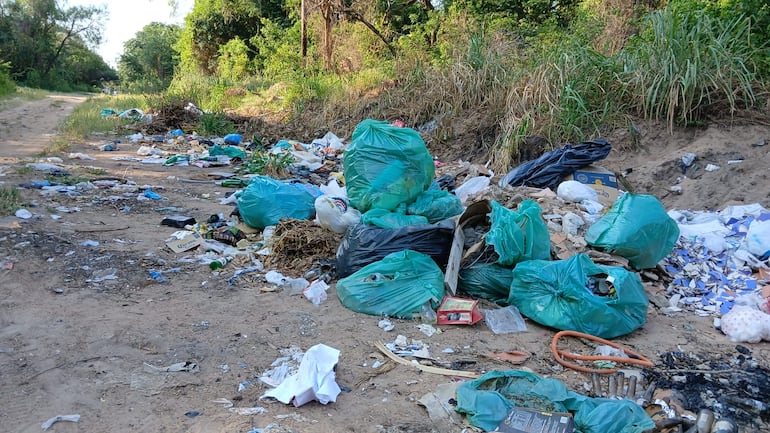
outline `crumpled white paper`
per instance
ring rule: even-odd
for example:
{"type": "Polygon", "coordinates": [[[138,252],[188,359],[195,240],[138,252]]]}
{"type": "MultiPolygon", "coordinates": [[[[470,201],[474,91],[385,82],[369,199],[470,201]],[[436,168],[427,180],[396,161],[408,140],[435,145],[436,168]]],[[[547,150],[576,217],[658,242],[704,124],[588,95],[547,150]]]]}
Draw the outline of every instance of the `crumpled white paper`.
{"type": "Polygon", "coordinates": [[[261,398],[272,397],[285,404],[293,402],[296,408],[310,401],[316,400],[323,404],[334,402],[341,390],[336,382],[336,375],[334,368],[339,359],[340,351],[323,344],[318,344],[307,350],[301,362],[297,373],[287,378],[275,388],[266,392],[261,398]]]}

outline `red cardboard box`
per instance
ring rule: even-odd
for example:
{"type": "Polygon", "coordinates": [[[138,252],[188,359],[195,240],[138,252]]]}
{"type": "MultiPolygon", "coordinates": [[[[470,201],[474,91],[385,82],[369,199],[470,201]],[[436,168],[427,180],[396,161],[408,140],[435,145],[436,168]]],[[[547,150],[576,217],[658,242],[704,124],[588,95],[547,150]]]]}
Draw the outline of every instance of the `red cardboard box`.
{"type": "Polygon", "coordinates": [[[454,297],[445,297],[438,309],[437,314],[437,323],[441,325],[448,324],[474,324],[483,319],[483,316],[478,309],[478,301],[474,300],[454,297]]]}

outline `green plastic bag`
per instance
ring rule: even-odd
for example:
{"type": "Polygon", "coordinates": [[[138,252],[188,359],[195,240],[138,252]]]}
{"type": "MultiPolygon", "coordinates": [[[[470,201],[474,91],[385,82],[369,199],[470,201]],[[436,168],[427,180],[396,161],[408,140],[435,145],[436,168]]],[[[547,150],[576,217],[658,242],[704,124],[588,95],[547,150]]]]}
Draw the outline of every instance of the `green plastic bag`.
{"type": "Polygon", "coordinates": [[[373,315],[384,315],[411,320],[414,314],[419,312],[422,305],[430,301],[433,308],[437,308],[444,295],[443,273],[430,256],[411,250],[406,250],[389,254],[381,260],[367,265],[351,275],[338,281],[335,289],[342,304],[353,311],[373,315]]]}
{"type": "Polygon", "coordinates": [[[669,217],[663,206],[653,195],[639,195],[627,193],[617,199],[609,211],[598,221],[589,228],[585,235],[585,240],[589,245],[603,249],[608,252],[628,258],[631,265],[638,269],[652,268],[671,252],[679,236],[679,228],[675,221],[669,217]]]}
{"type": "Polygon", "coordinates": [[[420,215],[426,217],[429,223],[434,223],[461,214],[464,210],[462,203],[457,196],[439,188],[434,182],[430,188],[418,195],[415,201],[407,206],[407,213],[411,215],[420,215]]]}
{"type": "Polygon", "coordinates": [[[576,433],[641,433],[655,427],[654,423],[641,407],[629,400],[622,400],[591,398],[569,390],[561,381],[542,377],[530,372],[515,370],[491,371],[477,379],[463,383],[458,388],[456,393],[457,401],[456,411],[467,415],[468,422],[485,431],[493,431],[506,418],[509,411],[514,407],[523,407],[554,412],[572,412],[576,433]]]}
{"type": "Polygon", "coordinates": [[[489,300],[501,305],[507,304],[511,284],[513,279],[512,270],[494,263],[475,263],[467,268],[463,268],[459,271],[458,278],[458,289],[467,294],[473,298],[481,298],[489,300]]]}
{"type": "Polygon", "coordinates": [[[245,151],[241,148],[237,146],[227,145],[214,145],[209,148],[209,155],[212,156],[224,155],[233,158],[237,158],[243,161],[246,160],[246,155],[245,151]]]}
{"type": "Polygon", "coordinates": [[[542,211],[538,204],[531,200],[525,200],[520,203],[516,211],[506,208],[495,201],[491,202],[492,209],[490,216],[491,227],[486,236],[486,243],[493,246],[499,256],[498,263],[504,266],[512,266],[520,262],[528,260],[545,260],[550,258],[550,236],[546,225],[541,216],[542,211]]]}
{"type": "Polygon", "coordinates": [[[374,208],[376,209],[371,209],[362,215],[361,222],[365,224],[372,225],[382,228],[389,229],[395,229],[417,224],[428,224],[428,220],[424,216],[418,215],[407,215],[402,212],[374,208]]]}
{"type": "Polygon", "coordinates": [[[386,122],[366,119],[357,126],[353,133],[351,143],[343,154],[344,174],[348,196],[352,205],[363,213],[373,208],[394,210],[402,203],[410,203],[432,183],[435,172],[434,162],[423,140],[415,130],[408,128],[401,128],[390,125],[386,122]]]}
{"type": "Polygon", "coordinates": [[[586,254],[578,254],[566,260],[554,261],[530,261],[519,263],[512,272],[513,278],[508,299],[508,303],[516,306],[522,314],[543,325],[562,330],[572,330],[586,333],[603,338],[613,338],[630,333],[645,323],[648,304],[647,296],[637,274],[620,267],[613,267],[594,264],[586,254]],[[614,293],[604,296],[596,295],[586,286],[593,275],[602,280],[606,275],[613,279],[614,293]]]}
{"type": "Polygon", "coordinates": [[[292,184],[278,181],[266,176],[255,176],[237,199],[239,213],[244,222],[251,227],[259,229],[276,224],[282,219],[286,218],[299,219],[312,219],[315,214],[315,198],[306,187],[300,184],[292,184]]]}

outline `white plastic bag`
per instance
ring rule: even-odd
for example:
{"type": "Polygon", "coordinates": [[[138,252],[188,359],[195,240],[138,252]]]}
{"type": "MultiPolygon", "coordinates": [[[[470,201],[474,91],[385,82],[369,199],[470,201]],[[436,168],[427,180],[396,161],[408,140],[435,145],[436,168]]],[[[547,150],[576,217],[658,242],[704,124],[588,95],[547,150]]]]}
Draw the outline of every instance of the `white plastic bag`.
{"type": "Polygon", "coordinates": [[[761,221],[757,220],[754,220],[749,227],[745,240],[747,250],[759,258],[770,252],[770,220],[761,221]]]}
{"type": "Polygon", "coordinates": [[[490,178],[486,176],[477,176],[466,180],[463,184],[456,188],[454,192],[459,199],[464,205],[468,196],[476,193],[480,191],[489,186],[490,182],[490,178]]]}
{"type": "Polygon", "coordinates": [[[587,200],[597,202],[598,198],[597,192],[589,186],[574,180],[570,180],[560,183],[556,192],[558,197],[568,202],[580,203],[587,200]]]}
{"type": "Polygon", "coordinates": [[[354,224],[360,221],[361,215],[359,211],[349,206],[346,198],[334,197],[327,195],[322,195],[317,197],[314,204],[316,211],[316,223],[322,227],[333,231],[336,233],[344,233],[350,225],[354,224]]]}

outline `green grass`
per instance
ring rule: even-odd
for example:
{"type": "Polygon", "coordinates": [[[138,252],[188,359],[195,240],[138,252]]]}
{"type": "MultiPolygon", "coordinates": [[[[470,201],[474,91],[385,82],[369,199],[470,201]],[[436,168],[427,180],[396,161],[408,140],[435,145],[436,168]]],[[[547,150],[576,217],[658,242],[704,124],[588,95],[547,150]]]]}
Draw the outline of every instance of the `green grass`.
{"type": "Polygon", "coordinates": [[[45,98],[49,93],[48,91],[23,87],[17,87],[15,92],[0,96],[0,111],[12,108],[20,105],[27,101],[45,98]]]}
{"type": "Polygon", "coordinates": [[[117,133],[119,127],[136,122],[133,120],[120,118],[115,116],[109,117],[102,116],[102,110],[110,109],[119,113],[132,108],[137,108],[144,111],[150,106],[150,97],[143,95],[98,95],[89,98],[75,109],[65,122],[61,132],[64,137],[73,140],[83,139],[93,132],[117,133]]]}
{"type": "Polygon", "coordinates": [[[2,187],[0,190],[0,216],[4,216],[13,214],[20,206],[22,202],[19,192],[16,188],[8,187],[2,187]]]}

